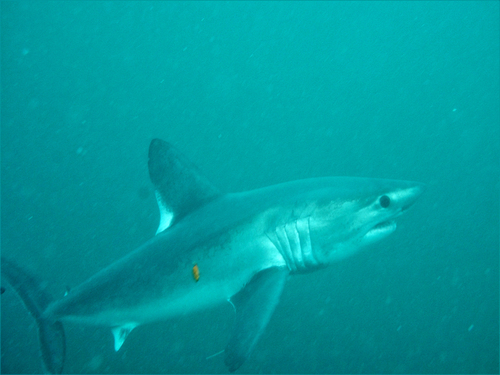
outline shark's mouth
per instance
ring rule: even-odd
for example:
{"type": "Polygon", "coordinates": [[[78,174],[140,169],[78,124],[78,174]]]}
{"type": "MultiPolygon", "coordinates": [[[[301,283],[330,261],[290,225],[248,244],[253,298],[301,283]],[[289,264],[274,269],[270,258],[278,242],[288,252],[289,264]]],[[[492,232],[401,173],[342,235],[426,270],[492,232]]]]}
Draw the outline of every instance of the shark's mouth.
{"type": "Polygon", "coordinates": [[[397,227],[396,222],[392,220],[387,220],[389,221],[384,221],[377,224],[368,231],[365,235],[365,237],[373,238],[374,240],[379,238],[380,237],[384,237],[395,231],[396,227],[397,227]]]}

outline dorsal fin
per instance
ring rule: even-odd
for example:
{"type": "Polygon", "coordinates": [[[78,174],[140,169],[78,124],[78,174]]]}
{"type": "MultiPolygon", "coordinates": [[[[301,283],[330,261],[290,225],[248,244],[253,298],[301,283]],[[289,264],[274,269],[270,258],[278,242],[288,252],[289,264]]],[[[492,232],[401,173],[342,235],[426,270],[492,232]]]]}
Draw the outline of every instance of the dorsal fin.
{"type": "Polygon", "coordinates": [[[129,323],[122,326],[112,327],[112,331],[114,338],[114,343],[115,351],[118,351],[122,346],[126,339],[130,333],[137,325],[136,323],[129,323]]]}
{"type": "Polygon", "coordinates": [[[156,195],[161,216],[160,223],[157,234],[161,232],[176,222],[189,213],[195,210],[210,201],[221,195],[220,191],[185,157],[172,145],[160,139],[152,139],[149,150],[149,170],[150,178],[156,189],[156,195]]]}

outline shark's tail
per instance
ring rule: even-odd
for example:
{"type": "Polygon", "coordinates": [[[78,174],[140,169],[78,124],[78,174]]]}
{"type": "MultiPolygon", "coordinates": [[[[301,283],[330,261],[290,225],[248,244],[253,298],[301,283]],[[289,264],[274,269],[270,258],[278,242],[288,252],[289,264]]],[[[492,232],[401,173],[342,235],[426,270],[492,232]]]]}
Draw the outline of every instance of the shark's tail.
{"type": "Polygon", "coordinates": [[[42,314],[53,299],[44,289],[34,276],[31,275],[12,262],[2,257],[1,260],[1,267],[2,277],[4,277],[20,297],[30,314],[36,319],[38,330],[43,362],[46,372],[51,373],[62,373],[65,355],[65,337],[63,327],[61,322],[46,317],[42,314]]]}

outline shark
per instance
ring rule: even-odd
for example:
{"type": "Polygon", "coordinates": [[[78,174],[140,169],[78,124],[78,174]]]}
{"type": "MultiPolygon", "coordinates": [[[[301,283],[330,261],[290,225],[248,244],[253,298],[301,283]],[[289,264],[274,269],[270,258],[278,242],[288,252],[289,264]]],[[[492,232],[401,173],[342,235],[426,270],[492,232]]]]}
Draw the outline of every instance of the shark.
{"type": "Polygon", "coordinates": [[[159,227],[153,238],[69,291],[61,298],[55,299],[39,279],[9,259],[2,257],[2,276],[21,299],[29,312],[36,319],[43,366],[47,373],[63,372],[66,347],[63,322],[110,327],[114,337],[114,349],[118,351],[132,331],[138,326],[201,310],[229,301],[235,309],[234,325],[227,345],[223,351],[225,364],[230,372],[237,371],[251,354],[277,306],[289,275],[313,272],[356,253],[361,249],[386,237],[396,230],[396,219],[410,208],[424,190],[424,183],[408,181],[353,177],[328,177],[299,180],[239,193],[223,193],[191,162],[171,144],[159,139],[152,139],[149,149],[149,176],[154,187],[160,213],[159,227]]]}

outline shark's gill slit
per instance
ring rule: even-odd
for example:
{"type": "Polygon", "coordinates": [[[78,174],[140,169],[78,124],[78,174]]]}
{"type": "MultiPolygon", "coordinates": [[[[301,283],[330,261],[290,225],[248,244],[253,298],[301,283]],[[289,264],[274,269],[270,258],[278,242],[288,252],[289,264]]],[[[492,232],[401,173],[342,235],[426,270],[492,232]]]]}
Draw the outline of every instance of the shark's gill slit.
{"type": "Polygon", "coordinates": [[[291,253],[290,254],[291,261],[292,261],[296,270],[302,268],[302,256],[300,246],[300,240],[298,231],[296,225],[296,221],[285,224],[286,234],[286,238],[287,238],[291,253]]]}
{"type": "Polygon", "coordinates": [[[310,216],[305,219],[301,220],[303,224],[301,239],[301,246],[303,254],[304,263],[306,268],[309,267],[315,268],[320,264],[315,257],[314,253],[312,250],[312,242],[310,234],[310,216]]]}
{"type": "Polygon", "coordinates": [[[288,238],[286,229],[286,225],[283,225],[276,228],[276,232],[278,240],[281,246],[280,246],[282,251],[281,254],[284,258],[287,265],[290,269],[294,271],[295,270],[295,266],[293,260],[293,255],[290,246],[290,242],[288,238]]]}

